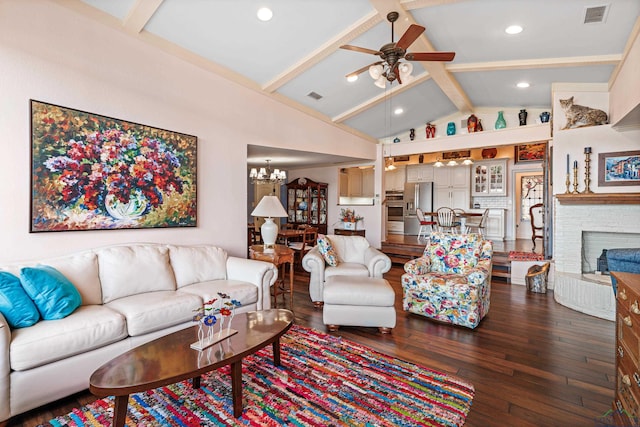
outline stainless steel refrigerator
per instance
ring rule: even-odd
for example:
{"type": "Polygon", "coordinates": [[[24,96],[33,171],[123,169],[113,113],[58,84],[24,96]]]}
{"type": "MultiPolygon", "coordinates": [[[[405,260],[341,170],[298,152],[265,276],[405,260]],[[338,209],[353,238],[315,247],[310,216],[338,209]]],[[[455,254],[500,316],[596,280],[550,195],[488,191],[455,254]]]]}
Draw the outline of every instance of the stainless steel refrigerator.
{"type": "Polygon", "coordinates": [[[417,218],[416,209],[419,208],[424,212],[431,212],[433,207],[433,182],[422,182],[418,183],[406,183],[404,189],[403,209],[404,231],[404,235],[417,235],[419,231],[419,223],[417,218]]]}

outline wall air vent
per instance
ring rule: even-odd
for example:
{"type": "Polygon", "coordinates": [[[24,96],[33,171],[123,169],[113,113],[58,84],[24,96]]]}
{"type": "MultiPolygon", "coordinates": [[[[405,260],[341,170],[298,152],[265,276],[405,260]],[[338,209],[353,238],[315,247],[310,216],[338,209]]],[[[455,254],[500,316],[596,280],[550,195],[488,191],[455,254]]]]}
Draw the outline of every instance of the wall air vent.
{"type": "Polygon", "coordinates": [[[323,96],[313,91],[306,95],[316,100],[319,100],[324,97],[323,96]]]}
{"type": "Polygon", "coordinates": [[[585,8],[584,21],[585,24],[598,23],[605,23],[609,8],[609,4],[605,5],[588,7],[585,8]]]}

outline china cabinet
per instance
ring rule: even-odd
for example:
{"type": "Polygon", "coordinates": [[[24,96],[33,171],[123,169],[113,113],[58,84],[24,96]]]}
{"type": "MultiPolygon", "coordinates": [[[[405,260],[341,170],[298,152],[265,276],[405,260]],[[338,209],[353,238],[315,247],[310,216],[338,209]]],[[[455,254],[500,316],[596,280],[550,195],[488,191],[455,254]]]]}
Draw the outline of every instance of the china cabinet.
{"type": "Polygon", "coordinates": [[[319,183],[306,178],[299,178],[287,184],[287,205],[288,223],[295,225],[310,225],[318,228],[320,234],[327,234],[327,194],[328,184],[324,183],[319,183]]]}
{"type": "Polygon", "coordinates": [[[472,168],[473,174],[471,183],[472,187],[472,196],[476,197],[483,196],[507,196],[507,159],[499,159],[488,161],[476,161],[472,168]]]}

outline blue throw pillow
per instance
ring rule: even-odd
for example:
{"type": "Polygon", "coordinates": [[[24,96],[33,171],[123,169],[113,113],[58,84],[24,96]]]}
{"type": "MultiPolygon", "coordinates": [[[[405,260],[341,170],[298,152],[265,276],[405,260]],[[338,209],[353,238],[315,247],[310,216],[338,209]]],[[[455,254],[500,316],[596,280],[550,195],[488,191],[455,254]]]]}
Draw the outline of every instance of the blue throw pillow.
{"type": "Polygon", "coordinates": [[[40,316],[36,307],[21,285],[19,278],[12,274],[7,272],[0,272],[0,311],[7,321],[11,328],[19,328],[32,326],[39,320],[40,316]]]}
{"type": "Polygon", "coordinates": [[[20,276],[21,283],[27,294],[32,299],[41,315],[44,320],[52,320],[64,318],[70,314],[82,304],[81,295],[75,287],[64,275],[54,268],[49,266],[38,266],[34,267],[26,267],[21,269],[20,276]]]}

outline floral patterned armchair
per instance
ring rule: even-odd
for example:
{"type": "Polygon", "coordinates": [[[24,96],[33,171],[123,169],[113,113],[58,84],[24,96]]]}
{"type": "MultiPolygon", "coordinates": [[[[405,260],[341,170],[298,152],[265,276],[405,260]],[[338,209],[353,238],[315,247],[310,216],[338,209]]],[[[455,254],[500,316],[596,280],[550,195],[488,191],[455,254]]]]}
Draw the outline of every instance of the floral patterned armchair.
{"type": "Polygon", "coordinates": [[[445,322],[472,328],[476,327],[489,310],[491,271],[493,245],[491,241],[485,240],[478,234],[456,234],[432,232],[422,257],[407,262],[404,267],[406,273],[402,275],[403,299],[403,310],[445,322]]]}

